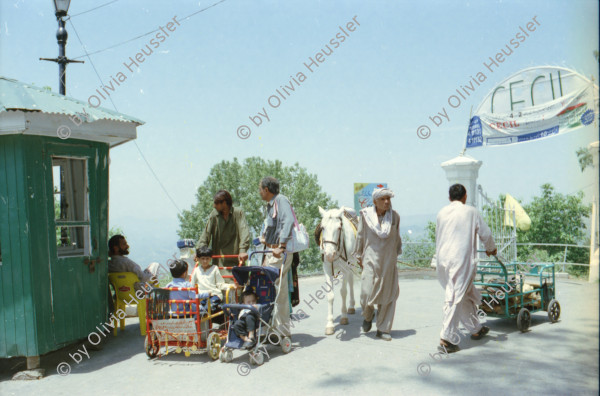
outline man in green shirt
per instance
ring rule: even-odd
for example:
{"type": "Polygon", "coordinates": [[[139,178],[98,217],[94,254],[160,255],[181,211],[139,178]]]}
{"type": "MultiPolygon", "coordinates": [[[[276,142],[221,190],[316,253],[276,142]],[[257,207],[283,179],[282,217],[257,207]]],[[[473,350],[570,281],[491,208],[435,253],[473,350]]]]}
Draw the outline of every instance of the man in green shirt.
{"type": "MultiPolygon", "coordinates": [[[[248,225],[243,211],[232,206],[232,198],[229,192],[225,190],[219,190],[213,197],[214,209],[210,215],[204,231],[199,240],[197,246],[199,248],[210,246],[214,255],[239,255],[239,261],[243,261],[247,260],[248,256],[247,252],[250,245],[250,234],[248,225]]],[[[233,266],[238,265],[238,261],[234,259],[216,259],[212,262],[224,266],[233,266]]]]}

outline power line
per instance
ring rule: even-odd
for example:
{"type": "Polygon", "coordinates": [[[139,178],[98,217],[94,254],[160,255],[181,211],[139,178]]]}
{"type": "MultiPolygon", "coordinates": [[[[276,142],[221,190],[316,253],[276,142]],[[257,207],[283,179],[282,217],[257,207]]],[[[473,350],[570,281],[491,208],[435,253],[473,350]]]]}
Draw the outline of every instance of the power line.
{"type": "MultiPolygon", "coordinates": [[[[99,50],[89,53],[88,54],[86,50],[86,54],[72,58],[72,59],[76,60],[91,55],[97,54],[108,50],[125,44],[130,42],[152,34],[157,32],[161,29],[154,29],[154,30],[147,32],[126,40],[110,46],[103,49],[99,50]]],[[[196,15],[209,9],[227,0],[221,0],[211,5],[193,13],[179,20],[181,22],[191,18],[191,17],[196,15]]],[[[92,11],[94,9],[86,11],[92,11]]],[[[76,15],[82,15],[81,14],[76,15]]]]}
{"type": "Polygon", "coordinates": [[[156,29],[149,32],[140,35],[135,37],[119,43],[105,48],[100,50],[99,50],[89,53],[86,52],[86,54],[77,57],[71,58],[76,60],[81,58],[103,52],[108,50],[122,45],[127,43],[149,35],[159,31],[159,29],[156,29]]]}
{"type": "Polygon", "coordinates": [[[90,12],[103,7],[105,6],[116,2],[120,0],[114,0],[109,2],[93,8],[73,15],[69,15],[69,19],[86,13],[90,12]]]}
{"type": "Polygon", "coordinates": [[[205,11],[227,0],[221,0],[211,5],[193,13],[187,16],[180,20],[180,21],[184,21],[190,18],[195,15],[205,11]]]}
{"type": "MultiPolygon", "coordinates": [[[[148,168],[166,195],[175,207],[179,214],[181,214],[181,211],[156,174],[140,148],[136,141],[134,139],[134,143],[140,155],[146,164],[148,168]]],[[[86,55],[93,68],[95,73],[103,86],[104,86],[102,79],[99,74],[80,37],[71,19],[69,19],[71,26],[77,37],[80,44],[86,53],[86,55]]],[[[113,101],[111,96],[109,96],[109,100],[110,100],[116,112],[118,112],[118,109],[113,101]]]]}
{"type": "Polygon", "coordinates": [[[138,151],[142,158],[143,159],[156,180],[157,181],[164,192],[171,201],[174,206],[180,215],[181,215],[181,211],[162,183],[161,182],[148,161],[142,152],[139,146],[135,140],[133,141],[138,151]]]}

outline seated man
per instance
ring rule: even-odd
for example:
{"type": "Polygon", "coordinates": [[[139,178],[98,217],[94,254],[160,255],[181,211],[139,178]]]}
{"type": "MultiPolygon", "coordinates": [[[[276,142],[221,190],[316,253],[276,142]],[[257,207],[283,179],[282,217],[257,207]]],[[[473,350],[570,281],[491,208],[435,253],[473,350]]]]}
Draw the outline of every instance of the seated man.
{"type": "Polygon", "coordinates": [[[123,272],[130,272],[137,275],[141,283],[137,283],[134,288],[141,291],[142,283],[150,283],[155,284],[157,283],[156,274],[159,268],[159,263],[153,263],[146,269],[142,271],[141,267],[136,263],[127,257],[126,257],[129,253],[129,246],[124,236],[120,235],[114,235],[108,242],[110,260],[108,262],[108,273],[123,272]]]}
{"type": "MultiPolygon", "coordinates": [[[[212,264],[212,252],[210,248],[203,247],[196,250],[196,255],[195,260],[199,265],[195,268],[190,282],[194,285],[198,285],[198,294],[211,293],[211,311],[216,310],[220,304],[223,298],[222,290],[227,289],[230,285],[226,284],[220,272],[218,266],[212,264]]],[[[201,305],[206,306],[206,300],[202,300],[201,305]]]]}
{"type": "MultiPolygon", "coordinates": [[[[187,263],[183,260],[176,260],[169,265],[173,280],[164,287],[169,288],[190,288],[195,286],[187,281],[188,269],[187,263]]],[[[195,292],[191,290],[170,290],[170,300],[192,300],[196,298],[195,292]]],[[[192,304],[190,311],[190,304],[185,304],[185,308],[183,303],[171,303],[171,309],[172,313],[188,314],[196,312],[196,304],[192,304]]]]}

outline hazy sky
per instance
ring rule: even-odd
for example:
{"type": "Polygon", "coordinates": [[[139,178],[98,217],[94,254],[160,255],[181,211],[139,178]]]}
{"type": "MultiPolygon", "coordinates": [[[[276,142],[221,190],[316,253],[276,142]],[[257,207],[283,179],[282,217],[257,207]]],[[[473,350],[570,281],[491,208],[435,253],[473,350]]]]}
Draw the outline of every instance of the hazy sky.
{"type": "MultiPolygon", "coordinates": [[[[184,21],[185,17],[216,2],[212,1],[161,1],[121,0],[81,15],[76,15],[110,1],[71,1],[67,55],[72,58],[86,55],[76,32],[90,54],[161,27],[170,35],[160,42],[155,33],[93,55],[82,64],[68,65],[67,95],[86,101],[102,85],[93,67],[106,85],[121,72],[126,77],[110,95],[118,111],[146,121],[138,130],[137,143],[180,210],[193,205],[196,191],[214,164],[225,159],[259,156],[292,164],[296,162],[317,175],[324,190],[342,204],[353,206],[353,182],[386,182],[397,193],[392,205],[404,217],[435,213],[445,204],[448,184],[439,164],[458,155],[464,144],[471,107],[475,108],[496,84],[522,68],[545,65],[569,67],[598,82],[598,64],[592,52],[598,49],[598,1],[575,1],[285,1],[251,1],[227,0],[184,21]],[[448,109],[448,96],[485,68],[482,63],[499,51],[535,16],[540,25],[457,109],[448,109]],[[125,64],[149,43],[154,52],[130,72],[125,64]],[[333,52],[311,71],[304,65],[328,44],[333,52]],[[450,120],[435,128],[428,119],[445,107],[450,120]],[[268,98],[278,90],[287,98],[275,109],[268,105],[268,98]],[[416,129],[425,123],[433,129],[429,139],[418,139],[416,129]],[[354,20],[354,30],[339,43],[340,27],[354,20]],[[235,130],[245,124],[253,130],[249,139],[239,139],[235,130]],[[257,128],[250,119],[266,108],[268,115],[257,128]],[[173,32],[164,27],[176,17],[173,32]]],[[[598,139],[597,123],[566,135],[518,145],[470,150],[466,153],[482,161],[479,182],[491,197],[506,192],[527,202],[548,181],[562,193],[591,192],[594,174],[579,171],[575,150],[598,139]]],[[[164,253],[174,251],[178,224],[176,208],[162,191],[132,142],[111,150],[110,223],[124,228],[132,246],[131,256],[145,265],[150,260],[165,261],[164,253]]],[[[0,75],[58,90],[58,65],[37,60],[41,57],[57,57],[56,24],[51,0],[3,0],[0,4],[0,75]]],[[[102,99],[102,106],[114,110],[112,102],[102,99]]]]}

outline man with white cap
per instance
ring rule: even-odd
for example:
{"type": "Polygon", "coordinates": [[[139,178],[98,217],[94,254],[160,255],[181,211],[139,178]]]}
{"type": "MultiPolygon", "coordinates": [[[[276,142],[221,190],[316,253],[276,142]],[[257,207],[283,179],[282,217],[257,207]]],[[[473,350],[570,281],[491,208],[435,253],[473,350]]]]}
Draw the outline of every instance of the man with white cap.
{"type": "Polygon", "coordinates": [[[375,189],[372,196],[374,205],[361,210],[357,235],[357,241],[354,255],[363,269],[361,280],[361,294],[360,298],[364,320],[362,328],[365,333],[371,329],[375,306],[377,304],[377,337],[387,341],[391,341],[391,330],[395,313],[396,301],[399,295],[397,260],[398,255],[402,253],[402,243],[399,231],[400,215],[391,208],[391,198],[395,196],[392,191],[386,188],[375,189]]]}

